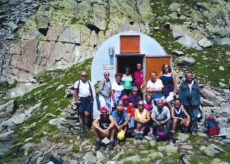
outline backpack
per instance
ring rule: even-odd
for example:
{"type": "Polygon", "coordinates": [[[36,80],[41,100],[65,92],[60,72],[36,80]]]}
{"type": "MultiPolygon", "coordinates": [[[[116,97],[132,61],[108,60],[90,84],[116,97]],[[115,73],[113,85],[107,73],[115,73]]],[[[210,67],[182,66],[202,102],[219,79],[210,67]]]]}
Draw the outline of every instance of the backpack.
{"type": "Polygon", "coordinates": [[[204,122],[204,126],[207,133],[212,136],[213,135],[218,135],[220,133],[220,129],[218,121],[212,116],[208,116],[210,117],[206,117],[204,122]]]}
{"type": "Polygon", "coordinates": [[[157,133],[156,131],[155,137],[156,141],[165,141],[170,139],[170,132],[168,128],[167,129],[167,125],[159,125],[157,128],[157,133]]]}

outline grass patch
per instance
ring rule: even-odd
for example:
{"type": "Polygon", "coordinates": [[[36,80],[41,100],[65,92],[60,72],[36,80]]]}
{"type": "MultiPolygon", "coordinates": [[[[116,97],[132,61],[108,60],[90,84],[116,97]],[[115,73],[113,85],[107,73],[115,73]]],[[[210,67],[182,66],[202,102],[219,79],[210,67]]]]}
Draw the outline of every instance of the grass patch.
{"type": "Polygon", "coordinates": [[[78,146],[73,146],[71,152],[78,153],[80,151],[80,147],[78,146]]]}

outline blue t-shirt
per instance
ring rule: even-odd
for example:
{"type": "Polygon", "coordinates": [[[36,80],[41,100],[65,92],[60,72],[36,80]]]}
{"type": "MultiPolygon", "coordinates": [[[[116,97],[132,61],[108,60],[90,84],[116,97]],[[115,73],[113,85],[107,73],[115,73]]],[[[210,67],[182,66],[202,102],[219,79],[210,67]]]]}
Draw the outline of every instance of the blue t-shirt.
{"type": "Polygon", "coordinates": [[[124,123],[127,118],[128,118],[126,113],[124,111],[122,117],[119,117],[117,111],[113,111],[112,114],[113,118],[115,118],[117,122],[118,125],[120,125],[124,123]]]}

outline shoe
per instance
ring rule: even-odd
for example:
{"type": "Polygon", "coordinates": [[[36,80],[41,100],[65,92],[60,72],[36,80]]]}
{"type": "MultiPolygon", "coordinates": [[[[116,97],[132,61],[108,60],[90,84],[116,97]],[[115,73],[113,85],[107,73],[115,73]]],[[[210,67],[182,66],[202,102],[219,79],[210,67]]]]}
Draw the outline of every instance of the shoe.
{"type": "Polygon", "coordinates": [[[95,151],[99,150],[101,145],[101,141],[96,141],[95,150],[95,151]]]}
{"type": "Polygon", "coordinates": [[[140,139],[139,134],[141,133],[137,133],[136,132],[135,137],[136,140],[140,139]]]}
{"type": "Polygon", "coordinates": [[[139,139],[142,140],[143,140],[143,133],[140,133],[139,135],[139,139]]]}
{"type": "Polygon", "coordinates": [[[152,137],[153,135],[153,128],[150,128],[150,130],[148,134],[148,136],[152,137]]]}
{"type": "Polygon", "coordinates": [[[123,140],[119,142],[119,145],[122,146],[125,144],[125,140],[123,140]]]}
{"type": "Polygon", "coordinates": [[[134,137],[135,136],[134,129],[133,127],[131,131],[131,136],[134,137]]]}
{"type": "Polygon", "coordinates": [[[196,132],[192,132],[192,136],[196,137],[196,132]]]}
{"type": "Polygon", "coordinates": [[[110,142],[109,149],[109,151],[112,151],[114,146],[114,142],[110,142]]]}

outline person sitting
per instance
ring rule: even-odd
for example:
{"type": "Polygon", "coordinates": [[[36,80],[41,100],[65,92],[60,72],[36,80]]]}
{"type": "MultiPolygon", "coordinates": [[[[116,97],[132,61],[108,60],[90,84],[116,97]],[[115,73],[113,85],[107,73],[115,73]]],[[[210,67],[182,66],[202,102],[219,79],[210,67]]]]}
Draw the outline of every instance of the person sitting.
{"type": "Polygon", "coordinates": [[[113,103],[113,107],[116,108],[120,103],[122,94],[124,87],[123,89],[123,85],[121,81],[122,75],[121,73],[116,73],[115,76],[116,81],[114,83],[113,81],[112,88],[112,93],[113,103]]]}
{"type": "MultiPolygon", "coordinates": [[[[147,109],[149,115],[151,118],[151,115],[153,107],[153,102],[151,101],[152,99],[152,94],[148,93],[145,95],[146,99],[146,103],[144,104],[144,108],[147,109]]],[[[148,136],[153,136],[153,128],[151,128],[152,124],[153,123],[151,119],[150,118],[149,124],[150,126],[148,136]]]]}
{"type": "Polygon", "coordinates": [[[151,113],[153,108],[153,102],[151,101],[152,99],[152,95],[149,93],[148,93],[145,95],[146,99],[146,103],[144,104],[144,108],[147,109],[151,117],[151,113]]]}
{"type": "Polygon", "coordinates": [[[138,94],[137,95],[138,91],[137,87],[133,87],[132,92],[132,94],[127,98],[129,98],[129,102],[132,103],[134,108],[138,108],[138,103],[141,99],[141,98],[138,94]]]}
{"type": "Polygon", "coordinates": [[[128,118],[128,122],[129,120],[128,125],[128,133],[131,133],[131,136],[134,136],[134,126],[135,128],[134,119],[134,111],[133,104],[131,103],[129,103],[128,97],[127,95],[123,95],[122,98],[122,104],[119,104],[124,107],[124,112],[127,114],[128,118]]]}
{"type": "Polygon", "coordinates": [[[114,131],[115,133],[114,124],[114,120],[112,116],[110,114],[109,116],[109,111],[107,107],[105,107],[105,106],[101,108],[101,114],[95,119],[93,123],[94,131],[96,138],[96,145],[95,149],[96,151],[100,149],[101,141],[102,138],[105,137],[110,137],[110,141],[109,150],[113,150],[114,142],[114,131]]]}
{"type": "Polygon", "coordinates": [[[125,67],[125,74],[123,74],[122,81],[124,88],[123,95],[125,95],[129,96],[131,93],[134,81],[134,79],[130,73],[130,67],[126,66],[128,67],[125,67]]]}
{"type": "Polygon", "coordinates": [[[152,126],[155,133],[157,128],[160,125],[166,125],[169,131],[171,131],[172,121],[169,119],[171,119],[170,112],[167,106],[164,106],[164,104],[163,99],[158,99],[157,102],[157,106],[152,108],[154,109],[152,111],[151,117],[153,121],[153,125],[152,126]]]}
{"type": "Polygon", "coordinates": [[[181,104],[181,100],[178,98],[176,98],[174,103],[174,107],[171,108],[171,114],[173,121],[172,134],[174,138],[175,134],[175,131],[178,126],[181,129],[185,127],[187,128],[189,127],[190,117],[188,113],[186,111],[181,104]]]}
{"type": "Polygon", "coordinates": [[[173,75],[173,73],[170,66],[167,64],[163,64],[162,68],[162,72],[160,73],[159,78],[160,79],[162,80],[163,86],[164,86],[162,92],[163,90],[164,97],[166,101],[169,105],[170,106],[171,106],[170,101],[172,101],[176,95],[176,78],[174,73],[173,75]]]}
{"type": "Polygon", "coordinates": [[[135,117],[134,117],[137,124],[137,130],[136,132],[135,139],[139,139],[142,140],[143,138],[144,132],[148,125],[149,120],[150,122],[150,117],[148,112],[147,109],[144,108],[144,103],[141,99],[141,101],[139,101],[138,105],[138,109],[135,110],[135,117]]]}
{"type": "Polygon", "coordinates": [[[110,75],[108,71],[106,71],[104,72],[104,76],[105,80],[104,78],[100,83],[99,90],[99,95],[100,107],[106,106],[109,110],[110,114],[111,112],[111,102],[110,104],[111,98],[111,91],[112,93],[111,86],[111,82],[109,78],[109,74],[110,75]]]}
{"type": "MultiPolygon", "coordinates": [[[[128,117],[126,113],[122,110],[124,110],[124,107],[120,105],[116,108],[118,109],[114,111],[113,110],[112,115],[114,119],[115,128],[115,132],[114,135],[117,135],[118,133],[119,132],[123,132],[124,134],[122,135],[125,135],[127,130],[128,121],[128,117]]],[[[124,145],[124,139],[121,140],[120,141],[118,136],[119,144],[120,146],[124,145]]],[[[122,136],[121,138],[123,138],[122,136]]]]}
{"type": "Polygon", "coordinates": [[[157,73],[154,71],[150,72],[151,81],[150,79],[148,82],[146,88],[147,93],[151,93],[152,95],[152,101],[155,103],[152,105],[156,106],[156,102],[158,99],[162,99],[163,97],[162,93],[163,85],[161,80],[159,79],[157,79],[157,73]]]}

